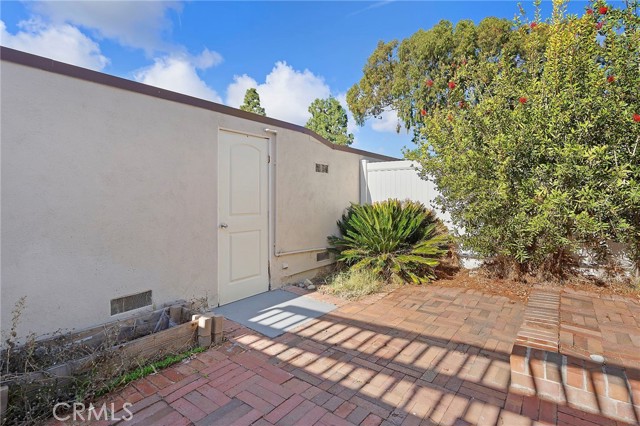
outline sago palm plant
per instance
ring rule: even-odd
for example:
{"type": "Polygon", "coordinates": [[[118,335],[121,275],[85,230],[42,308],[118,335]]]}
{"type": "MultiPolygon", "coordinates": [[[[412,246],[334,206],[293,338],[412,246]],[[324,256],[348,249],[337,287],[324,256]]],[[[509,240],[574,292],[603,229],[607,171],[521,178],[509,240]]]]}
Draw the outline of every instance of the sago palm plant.
{"type": "Polygon", "coordinates": [[[394,199],[368,205],[351,204],[338,223],[341,236],[329,236],[329,243],[339,262],[356,269],[368,268],[387,279],[395,277],[415,283],[425,283],[434,277],[434,269],[439,263],[439,259],[447,253],[449,238],[446,227],[436,218],[435,213],[419,202],[392,200],[394,199]]]}

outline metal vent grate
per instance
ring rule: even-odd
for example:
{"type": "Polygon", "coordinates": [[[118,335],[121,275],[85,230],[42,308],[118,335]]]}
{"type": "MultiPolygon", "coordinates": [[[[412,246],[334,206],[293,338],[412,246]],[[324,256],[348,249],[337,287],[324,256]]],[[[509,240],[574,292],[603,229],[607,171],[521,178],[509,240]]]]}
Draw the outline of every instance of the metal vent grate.
{"type": "Polygon", "coordinates": [[[329,166],[326,164],[322,164],[316,163],[316,172],[321,173],[328,173],[329,171],[329,166]]]}
{"type": "Polygon", "coordinates": [[[330,253],[326,251],[325,252],[321,252],[316,254],[316,258],[318,262],[320,261],[329,260],[330,258],[330,253]]]}
{"type": "Polygon", "coordinates": [[[151,305],[152,303],[152,291],[150,290],[145,292],[144,292],[111,300],[111,315],[114,315],[132,310],[151,305]]]}

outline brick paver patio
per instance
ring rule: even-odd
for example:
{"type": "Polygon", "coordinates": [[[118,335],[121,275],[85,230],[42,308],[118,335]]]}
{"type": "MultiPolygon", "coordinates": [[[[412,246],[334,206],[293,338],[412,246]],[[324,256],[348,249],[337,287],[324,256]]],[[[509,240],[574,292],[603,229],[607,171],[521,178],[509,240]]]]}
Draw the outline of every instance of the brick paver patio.
{"type": "Polygon", "coordinates": [[[342,303],[339,309],[272,340],[227,320],[225,333],[229,340],[222,346],[205,352],[190,360],[135,382],[106,399],[121,408],[124,402],[132,402],[133,419],[120,424],[133,425],[350,425],[528,425],[547,424],[591,426],[623,424],[611,418],[533,396],[523,395],[510,391],[511,374],[510,355],[524,316],[525,306],[504,297],[487,295],[477,291],[433,286],[406,286],[372,302],[342,303]]]}
{"type": "MultiPolygon", "coordinates": [[[[596,296],[582,291],[570,290],[537,289],[532,292],[528,302],[523,323],[518,334],[511,358],[511,390],[516,393],[538,397],[551,402],[569,406],[588,412],[632,424],[640,424],[640,306],[620,296],[596,296]]],[[[611,420],[602,419],[600,424],[612,424],[611,420]]]]}

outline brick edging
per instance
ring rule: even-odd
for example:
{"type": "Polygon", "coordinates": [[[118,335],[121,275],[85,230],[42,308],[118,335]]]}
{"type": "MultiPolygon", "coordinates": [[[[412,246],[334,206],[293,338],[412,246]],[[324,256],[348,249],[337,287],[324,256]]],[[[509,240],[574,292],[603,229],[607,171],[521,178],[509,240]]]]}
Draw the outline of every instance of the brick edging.
{"type": "Polygon", "coordinates": [[[561,291],[535,288],[531,294],[525,310],[524,319],[511,352],[510,359],[511,374],[510,393],[529,396],[578,409],[582,411],[633,424],[640,418],[640,405],[634,405],[634,400],[631,396],[634,389],[638,388],[638,382],[629,376],[623,368],[613,365],[602,364],[568,354],[561,354],[559,344],[561,291]]]}
{"type": "Polygon", "coordinates": [[[515,345],[517,345],[529,348],[541,349],[553,352],[558,352],[559,338],[560,308],[560,291],[535,289],[530,294],[525,310],[523,322],[517,335],[515,345]]]}

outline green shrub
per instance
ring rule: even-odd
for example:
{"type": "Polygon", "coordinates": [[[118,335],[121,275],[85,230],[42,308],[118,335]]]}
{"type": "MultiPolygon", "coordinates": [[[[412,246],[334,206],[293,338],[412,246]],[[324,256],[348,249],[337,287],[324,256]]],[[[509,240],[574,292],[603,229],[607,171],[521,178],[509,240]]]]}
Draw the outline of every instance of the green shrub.
{"type": "Polygon", "coordinates": [[[439,260],[448,250],[448,236],[446,228],[436,217],[434,212],[428,209],[421,203],[409,201],[388,200],[370,205],[351,205],[338,223],[341,236],[330,236],[329,243],[338,261],[355,269],[367,268],[385,280],[395,278],[416,283],[425,283],[434,277],[434,268],[439,264],[439,260]]]}
{"type": "Polygon", "coordinates": [[[327,285],[323,287],[324,291],[342,298],[354,300],[362,297],[380,292],[383,288],[385,284],[376,273],[369,269],[352,269],[340,272],[330,277],[327,281],[327,285]]]}
{"type": "Polygon", "coordinates": [[[585,245],[600,252],[602,257],[612,259],[609,242],[628,244],[631,258],[640,269],[640,19],[638,0],[608,4],[603,0],[587,2],[584,14],[567,14],[565,0],[555,0],[551,18],[542,20],[538,0],[535,15],[510,21],[488,17],[476,25],[473,21],[461,20],[455,25],[443,20],[429,30],[421,30],[400,42],[380,43],[365,65],[363,78],[347,95],[349,106],[359,124],[389,108],[397,111],[401,123],[414,130],[415,149],[404,154],[423,166],[424,177],[433,181],[442,195],[438,203],[448,212],[457,228],[465,230],[459,243],[479,256],[504,260],[513,272],[556,276],[566,274],[585,245]]]}

